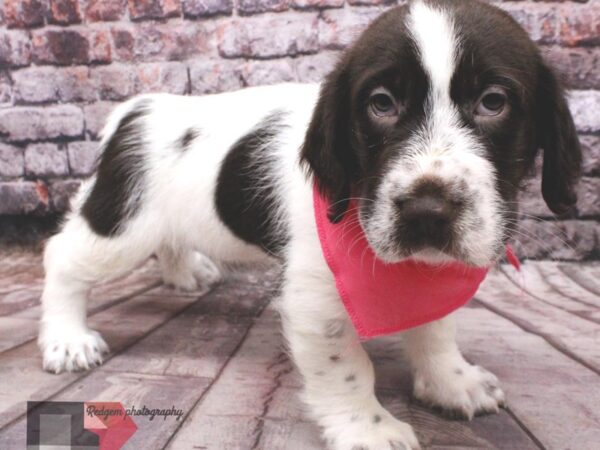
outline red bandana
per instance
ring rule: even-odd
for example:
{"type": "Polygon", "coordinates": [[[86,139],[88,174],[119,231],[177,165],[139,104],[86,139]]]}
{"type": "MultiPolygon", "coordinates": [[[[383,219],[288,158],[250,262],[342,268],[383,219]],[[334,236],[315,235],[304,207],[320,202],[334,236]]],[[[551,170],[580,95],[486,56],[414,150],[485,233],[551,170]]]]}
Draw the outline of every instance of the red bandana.
{"type": "MultiPolygon", "coordinates": [[[[357,226],[357,208],[350,208],[340,223],[333,224],[327,219],[328,203],[314,187],[313,198],[315,217],[322,250],[327,263],[334,276],[338,292],[360,338],[369,338],[398,332],[440,319],[468,302],[474,295],[488,272],[488,268],[478,268],[465,265],[458,262],[437,266],[411,260],[388,264],[377,258],[367,241],[361,226],[357,226]]],[[[518,263],[511,249],[507,246],[507,254],[516,268],[518,263]]]]}

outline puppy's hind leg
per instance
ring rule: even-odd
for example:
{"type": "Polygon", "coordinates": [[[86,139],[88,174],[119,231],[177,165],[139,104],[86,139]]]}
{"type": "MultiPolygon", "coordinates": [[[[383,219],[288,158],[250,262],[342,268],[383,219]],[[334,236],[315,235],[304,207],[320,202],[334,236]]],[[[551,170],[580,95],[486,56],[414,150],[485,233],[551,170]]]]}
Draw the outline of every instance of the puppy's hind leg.
{"type": "Polygon", "coordinates": [[[42,295],[42,314],[38,343],[43,355],[43,366],[45,370],[57,373],[87,369],[102,362],[102,354],[109,350],[99,333],[88,328],[86,321],[87,297],[90,289],[95,282],[114,278],[126,273],[141,263],[152,254],[153,250],[150,246],[151,239],[146,239],[145,233],[136,233],[132,230],[115,237],[102,237],[92,231],[85,220],[77,213],[69,218],[61,232],[50,239],[45,247],[44,264],[46,273],[44,289],[42,295]]]}
{"type": "Polygon", "coordinates": [[[171,246],[164,245],[156,252],[162,271],[163,280],[166,284],[182,290],[191,291],[196,289],[202,285],[211,285],[221,280],[221,274],[219,268],[208,258],[199,252],[188,249],[177,249],[171,246]]]}

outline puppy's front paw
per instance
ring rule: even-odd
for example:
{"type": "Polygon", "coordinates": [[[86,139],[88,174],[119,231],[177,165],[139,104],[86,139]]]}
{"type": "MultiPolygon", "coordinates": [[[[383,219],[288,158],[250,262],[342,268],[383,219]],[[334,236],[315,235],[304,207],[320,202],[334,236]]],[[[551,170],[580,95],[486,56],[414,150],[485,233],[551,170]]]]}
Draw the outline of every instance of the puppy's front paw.
{"type": "Polygon", "coordinates": [[[485,413],[497,413],[504,404],[505,400],[504,394],[495,375],[479,366],[469,364],[461,358],[457,358],[453,361],[439,364],[416,371],[414,383],[414,396],[424,403],[439,409],[447,416],[472,419],[474,415],[485,413]]]}
{"type": "Polygon", "coordinates": [[[326,420],[329,424],[324,427],[324,436],[332,450],[416,450],[421,448],[411,426],[395,418],[382,407],[373,409],[369,408],[326,420]]]}
{"type": "Polygon", "coordinates": [[[38,343],[43,355],[43,366],[44,370],[58,374],[64,371],[70,372],[82,370],[87,370],[102,363],[102,356],[110,350],[99,333],[93,330],[87,329],[79,330],[64,328],[54,328],[44,327],[41,332],[38,343]]]}

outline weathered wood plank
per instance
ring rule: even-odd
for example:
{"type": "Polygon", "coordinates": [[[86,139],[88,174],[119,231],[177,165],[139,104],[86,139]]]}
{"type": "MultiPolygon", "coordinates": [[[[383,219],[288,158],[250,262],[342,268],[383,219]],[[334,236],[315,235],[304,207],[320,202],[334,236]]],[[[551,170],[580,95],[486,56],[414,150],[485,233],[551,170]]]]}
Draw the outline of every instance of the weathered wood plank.
{"type": "MultiPolygon", "coordinates": [[[[101,330],[117,354],[102,367],[89,374],[50,375],[42,372],[37,347],[31,342],[0,353],[0,426],[16,421],[0,433],[0,448],[19,448],[23,446],[25,400],[46,398],[86,400],[146,401],[147,405],[180,401],[191,413],[185,423],[147,422],[127,448],[169,448],[244,449],[248,448],[306,450],[324,448],[315,425],[306,421],[297,396],[301,383],[282,346],[278,319],[272,308],[263,309],[268,293],[259,294],[260,289],[275,287],[276,282],[268,276],[264,287],[261,274],[237,274],[199,301],[199,293],[180,293],[161,286],[130,299],[118,297],[136,283],[135,279],[122,280],[122,284],[105,285],[101,294],[111,298],[98,304],[90,323],[101,330]],[[261,314],[242,345],[238,346],[257,315],[261,314]],[[213,378],[217,380],[206,390],[213,378]]],[[[475,302],[458,312],[462,347],[470,360],[486,366],[500,377],[507,393],[510,409],[547,449],[595,449],[600,441],[600,415],[595,408],[600,403],[598,325],[577,315],[595,316],[596,289],[600,289],[600,265],[533,264],[525,275],[530,296],[501,274],[491,274],[479,293],[482,304],[519,324],[504,319],[475,302]],[[585,366],[570,358],[581,360],[585,366]]],[[[493,448],[526,450],[539,448],[508,413],[476,418],[472,422],[448,421],[410,401],[410,380],[397,336],[369,342],[367,346],[376,363],[378,397],[394,415],[413,424],[427,449],[493,448]]],[[[0,318],[0,352],[7,332],[17,336],[36,322],[36,305],[26,298],[40,285],[20,286],[25,294],[0,295],[0,309],[12,301],[26,305],[0,318]]],[[[16,276],[30,263],[25,258],[11,265],[0,263],[0,272],[16,276]]]]}
{"type": "MultiPolygon", "coordinates": [[[[114,304],[150,289],[159,285],[161,280],[161,276],[155,259],[151,259],[142,266],[122,277],[95,285],[90,292],[88,304],[88,315],[109,307],[114,304]]],[[[41,308],[40,310],[39,301],[43,286],[43,278],[34,280],[32,288],[25,290],[27,297],[20,300],[22,302],[27,302],[28,306],[25,309],[20,306],[18,310],[10,313],[13,316],[22,318],[39,319],[41,308]]],[[[9,300],[9,296],[5,296],[4,298],[0,297],[0,303],[9,300]]]]}
{"type": "MultiPolygon", "coordinates": [[[[106,370],[164,375],[194,376],[211,378],[216,376],[245,335],[252,324],[252,316],[257,315],[273,295],[274,275],[266,275],[261,278],[250,272],[243,272],[236,275],[213,290],[210,294],[186,310],[185,314],[176,317],[123,353],[117,356],[104,366],[106,370]]],[[[152,292],[147,295],[151,297],[158,294],[152,292]]],[[[186,295],[174,293],[170,295],[186,295]]]]}
{"type": "Polygon", "coordinates": [[[24,319],[12,317],[0,317],[0,336],[3,336],[0,340],[0,353],[4,351],[15,347],[35,338],[37,334],[38,325],[38,321],[29,319],[24,319]]]}
{"type": "Polygon", "coordinates": [[[511,449],[537,449],[535,445],[506,411],[502,410],[496,415],[476,418],[469,422],[460,420],[446,420],[427,408],[413,401],[411,395],[412,385],[408,366],[402,353],[401,336],[391,336],[368,342],[366,346],[374,362],[377,379],[377,393],[384,406],[397,417],[410,423],[414,426],[421,443],[426,447],[453,448],[457,447],[511,449]],[[498,440],[498,435],[505,435],[504,439],[498,440]]]}
{"type": "MultiPolygon", "coordinates": [[[[264,429],[266,423],[288,421],[287,428],[280,430],[284,438],[294,433],[294,428],[302,419],[301,408],[296,395],[300,385],[297,379],[288,377],[292,369],[290,362],[283,352],[282,342],[279,338],[279,321],[273,310],[269,307],[263,313],[249,332],[245,340],[218,378],[190,415],[179,431],[174,435],[167,448],[175,450],[180,448],[233,449],[291,448],[279,440],[276,446],[272,441],[279,438],[275,435],[268,436],[264,429]],[[271,441],[269,446],[260,440],[263,435],[271,441]]],[[[320,444],[313,448],[322,448],[316,427],[310,423],[306,433],[302,433],[302,439],[316,441],[320,444]]],[[[297,447],[310,449],[310,446],[297,447]]]]}
{"type": "MultiPolygon", "coordinates": [[[[43,280],[35,279],[31,287],[0,296],[0,310],[4,307],[5,315],[0,314],[0,331],[17,322],[21,324],[19,329],[11,329],[9,334],[2,334],[3,338],[0,344],[0,352],[16,347],[36,338],[38,331],[38,322],[41,311],[39,303],[43,280]]],[[[132,297],[140,294],[160,285],[160,275],[156,264],[153,260],[124,277],[113,281],[99,284],[92,289],[88,306],[88,317],[100,311],[127,300],[132,297]]]]}
{"type": "Polygon", "coordinates": [[[600,325],[584,320],[551,305],[544,304],[533,298],[525,291],[518,288],[500,272],[493,270],[481,286],[476,297],[490,309],[518,324],[529,331],[544,337],[549,343],[596,372],[600,374],[600,325]]]}
{"type": "Polygon", "coordinates": [[[500,266],[500,272],[512,281],[518,289],[523,289],[536,300],[556,307],[573,314],[585,320],[600,323],[600,298],[584,289],[564,275],[558,268],[556,263],[546,262],[542,264],[535,262],[529,262],[522,264],[520,273],[511,267],[505,266],[500,266]]]}
{"type": "MultiPolygon", "coordinates": [[[[271,309],[267,309],[251,330],[241,347],[174,437],[167,448],[215,448],[216,442],[223,442],[224,448],[283,448],[292,450],[324,448],[317,427],[305,419],[298,395],[301,385],[297,374],[283,349],[279,329],[279,321],[271,309]],[[253,424],[230,434],[231,425],[238,423],[241,416],[253,424]]],[[[378,378],[378,394],[385,406],[400,419],[408,421],[414,425],[423,443],[428,446],[453,445],[466,446],[473,448],[533,449],[537,448],[505,411],[489,420],[468,422],[447,420],[410,401],[410,378],[402,358],[398,337],[369,342],[368,348],[374,359],[378,378]],[[507,433],[510,437],[499,443],[488,440],[507,433]]]]}
{"type": "Polygon", "coordinates": [[[600,412],[597,407],[600,403],[600,377],[555,349],[539,336],[528,333],[510,321],[501,318],[484,308],[463,308],[456,314],[459,321],[459,342],[468,359],[486,367],[499,377],[505,390],[509,407],[519,419],[547,449],[567,449],[596,450],[600,441],[600,412]]]}
{"type": "MultiPolygon", "coordinates": [[[[148,410],[173,408],[187,414],[194,404],[195,399],[199,397],[209,384],[210,380],[202,378],[187,378],[138,374],[112,373],[99,368],[89,376],[76,382],[65,391],[57,395],[53,400],[57,401],[106,402],[119,401],[125,409],[134,407],[139,410],[146,406],[148,410]]],[[[170,436],[181,423],[174,417],[165,418],[157,416],[152,420],[148,415],[131,416],[137,427],[137,431],[127,442],[123,449],[159,449],[167,442],[170,436]]],[[[26,434],[26,419],[23,418],[0,433],[0,448],[5,449],[24,448],[24,441],[26,434]]]]}
{"type": "Polygon", "coordinates": [[[32,280],[43,278],[43,274],[42,257],[41,253],[27,252],[14,253],[4,250],[0,250],[0,297],[4,294],[22,289],[30,288],[32,280]]]}
{"type": "Polygon", "coordinates": [[[570,278],[585,289],[599,297],[600,295],[600,263],[591,263],[582,264],[566,264],[568,263],[559,264],[559,269],[570,278]]]}
{"type": "Polygon", "coordinates": [[[252,321],[248,318],[210,316],[206,315],[189,315],[190,311],[186,311],[185,315],[177,317],[126,351],[112,358],[105,366],[106,370],[123,372],[165,375],[173,375],[211,378],[215,377],[243,338],[252,321]]]}
{"type": "MultiPolygon", "coordinates": [[[[87,376],[83,373],[54,375],[43,371],[40,354],[34,341],[23,345],[0,354],[0,379],[4,382],[0,383],[0,428],[25,413],[25,401],[29,399],[43,400],[54,395],[78,379],[87,376]]],[[[89,321],[91,327],[101,332],[113,351],[109,357],[137,340],[194,302],[197,298],[181,296],[175,297],[166,295],[150,297],[146,293],[114,306],[91,317],[89,321]]]]}

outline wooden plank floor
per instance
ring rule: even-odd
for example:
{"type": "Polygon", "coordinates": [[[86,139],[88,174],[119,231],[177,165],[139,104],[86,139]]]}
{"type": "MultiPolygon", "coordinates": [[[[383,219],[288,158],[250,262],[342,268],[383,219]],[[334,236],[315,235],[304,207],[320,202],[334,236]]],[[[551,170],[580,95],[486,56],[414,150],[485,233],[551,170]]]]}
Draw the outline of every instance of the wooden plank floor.
{"type": "MultiPolygon", "coordinates": [[[[24,449],[26,400],[119,401],[126,407],[171,408],[182,409],[183,419],[134,417],[138,430],[124,448],[133,449],[272,449],[299,450],[324,449],[317,427],[305,419],[298,397],[301,382],[282,346],[278,317],[271,303],[279,280],[276,271],[238,271],[213,289],[184,294],[163,286],[153,260],[123,279],[94,288],[90,305],[90,325],[102,332],[112,351],[104,365],[86,373],[53,375],[43,372],[35,341],[43,272],[40,255],[25,253],[0,254],[0,449],[24,449]]],[[[600,449],[600,263],[527,262],[519,274],[506,265],[492,272],[473,301],[458,313],[461,345],[467,358],[487,367],[500,377],[507,395],[508,408],[493,416],[478,417],[470,422],[444,419],[410,400],[410,377],[402,357],[400,337],[394,336],[366,343],[376,365],[378,397],[394,415],[413,424],[425,449],[600,449]]]]}

